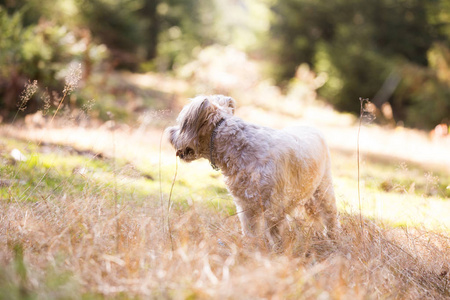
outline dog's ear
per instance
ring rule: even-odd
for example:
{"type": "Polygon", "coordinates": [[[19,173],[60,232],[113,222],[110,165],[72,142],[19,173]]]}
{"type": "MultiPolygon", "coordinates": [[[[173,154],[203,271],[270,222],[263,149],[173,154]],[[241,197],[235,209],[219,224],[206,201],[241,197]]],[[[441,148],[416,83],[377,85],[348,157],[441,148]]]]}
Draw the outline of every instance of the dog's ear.
{"type": "Polygon", "coordinates": [[[183,114],[185,117],[181,124],[180,132],[183,133],[188,132],[192,134],[197,133],[203,124],[204,120],[206,120],[208,115],[211,111],[211,109],[217,109],[217,107],[213,106],[209,100],[206,98],[204,98],[199,105],[198,102],[194,106],[190,106],[188,111],[183,114]]]}
{"type": "Polygon", "coordinates": [[[227,97],[226,100],[226,104],[228,108],[231,115],[235,115],[234,114],[236,106],[236,101],[232,98],[231,97],[227,97]]]}
{"type": "Polygon", "coordinates": [[[202,102],[198,110],[198,113],[199,115],[203,112],[210,107],[210,100],[209,102],[208,98],[205,98],[202,102]]]}
{"type": "Polygon", "coordinates": [[[221,95],[216,97],[214,102],[223,110],[229,114],[234,115],[235,110],[236,106],[236,101],[231,97],[225,96],[221,96],[221,95]]]}

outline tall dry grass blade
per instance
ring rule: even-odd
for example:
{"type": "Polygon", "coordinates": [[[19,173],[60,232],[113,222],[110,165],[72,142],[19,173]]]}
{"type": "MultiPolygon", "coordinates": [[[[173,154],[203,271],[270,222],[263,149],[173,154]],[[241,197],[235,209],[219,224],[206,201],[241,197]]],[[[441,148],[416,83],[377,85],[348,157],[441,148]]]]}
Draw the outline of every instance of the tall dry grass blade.
{"type": "Polygon", "coordinates": [[[173,190],[177,175],[178,167],[178,158],[176,158],[176,165],[174,177],[172,182],[168,200],[168,208],[167,217],[168,233],[170,238],[172,251],[174,250],[174,246],[172,236],[170,221],[170,212],[172,204],[172,200],[171,202],[173,190]]]}
{"type": "Polygon", "coordinates": [[[65,97],[67,96],[67,92],[63,94],[63,96],[59,102],[59,103],[56,110],[53,115],[51,119],[49,124],[52,124],[54,119],[61,107],[63,102],[64,102],[65,97]]]}
{"type": "Polygon", "coordinates": [[[160,140],[159,155],[159,181],[160,199],[160,204],[162,216],[162,223],[163,233],[165,233],[165,229],[164,222],[165,219],[164,214],[164,208],[162,188],[162,174],[161,170],[162,170],[161,164],[162,152],[162,142],[164,134],[164,130],[161,134],[160,140]]]}
{"type": "MultiPolygon", "coordinates": [[[[113,171],[114,189],[113,193],[114,201],[114,212],[116,223],[116,251],[119,252],[120,240],[120,224],[117,211],[118,205],[118,199],[117,178],[116,159],[116,155],[115,134],[115,130],[112,126],[111,128],[112,136],[112,157],[113,171]]],[[[110,114],[110,118],[112,119],[114,115],[110,114]]]]}
{"type": "Polygon", "coordinates": [[[369,99],[364,99],[361,97],[359,98],[360,104],[360,117],[358,129],[357,140],[357,185],[359,210],[359,214],[360,222],[362,232],[363,234],[363,228],[362,209],[361,201],[360,186],[360,133],[362,124],[363,112],[363,102],[369,99]]]}

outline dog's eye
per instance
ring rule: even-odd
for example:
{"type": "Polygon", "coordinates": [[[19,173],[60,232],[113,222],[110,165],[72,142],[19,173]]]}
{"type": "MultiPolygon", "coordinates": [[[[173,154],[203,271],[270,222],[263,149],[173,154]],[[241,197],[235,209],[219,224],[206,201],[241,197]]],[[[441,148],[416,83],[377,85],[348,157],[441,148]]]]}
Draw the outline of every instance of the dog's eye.
{"type": "Polygon", "coordinates": [[[193,149],[189,147],[187,147],[185,151],[185,154],[188,155],[194,155],[194,153],[195,153],[193,149]]]}

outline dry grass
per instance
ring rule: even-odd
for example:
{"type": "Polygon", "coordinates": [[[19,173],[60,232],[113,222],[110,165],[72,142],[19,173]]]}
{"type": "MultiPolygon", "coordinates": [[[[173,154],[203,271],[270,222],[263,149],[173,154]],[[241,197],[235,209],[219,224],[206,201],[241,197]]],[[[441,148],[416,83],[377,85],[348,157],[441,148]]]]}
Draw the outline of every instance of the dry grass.
{"type": "MultiPolygon", "coordinates": [[[[43,181],[33,180],[34,201],[23,201],[19,192],[11,190],[0,202],[0,295],[6,299],[37,298],[95,298],[222,299],[290,298],[295,299],[368,299],[376,298],[413,299],[442,299],[450,297],[450,239],[447,232],[440,233],[431,229],[392,227],[386,223],[363,218],[364,225],[362,230],[358,211],[341,211],[342,234],[333,242],[308,237],[302,228],[294,228],[290,235],[291,243],[283,253],[270,253],[259,241],[247,240],[242,237],[237,216],[225,205],[211,206],[206,200],[215,197],[212,189],[196,199],[188,190],[205,189],[207,185],[194,188],[189,179],[194,175],[188,170],[196,167],[201,175],[193,181],[207,180],[208,172],[194,164],[181,166],[173,195],[177,198],[170,213],[170,231],[168,224],[168,196],[174,168],[166,162],[168,155],[163,147],[163,162],[164,174],[162,207],[157,187],[145,198],[120,194],[127,184],[121,176],[127,172],[119,162],[108,178],[119,181],[119,194],[114,192],[114,183],[97,185],[94,181],[103,175],[81,175],[73,174],[64,179],[57,190],[42,189],[43,181]],[[74,189],[74,183],[80,179],[84,187],[81,191],[74,189]]],[[[31,131],[39,144],[43,136],[56,144],[65,139],[66,143],[85,149],[89,146],[77,144],[77,130],[82,132],[81,140],[98,142],[94,152],[109,156],[114,143],[117,160],[130,157],[138,164],[146,160],[153,161],[149,168],[157,166],[160,134],[157,130],[146,139],[132,132],[117,130],[114,136],[106,129],[97,132],[79,128],[71,131],[47,128],[42,131],[31,131]]],[[[59,172],[56,159],[44,176],[59,172]]],[[[12,166],[19,174],[28,162],[12,166]]],[[[152,170],[153,184],[158,187],[157,170],[152,170]]],[[[10,127],[3,127],[3,133],[12,136],[10,127]]],[[[20,135],[29,140],[24,131],[15,131],[16,136],[20,135]]],[[[340,185],[339,171],[335,181],[340,185]]],[[[29,143],[28,148],[40,152],[29,143]]],[[[363,190],[363,195],[371,192],[363,190]]]]}
{"type": "MultiPolygon", "coordinates": [[[[0,204],[0,296],[6,299],[37,298],[94,298],[223,299],[291,298],[296,299],[367,299],[378,298],[411,299],[442,299],[450,297],[450,239],[447,232],[439,232],[429,228],[392,227],[380,219],[376,221],[365,218],[362,231],[358,210],[341,211],[342,232],[335,242],[311,238],[300,228],[294,228],[290,235],[291,243],[283,253],[271,253],[258,241],[247,240],[242,237],[237,216],[225,205],[212,206],[207,200],[217,197],[211,187],[221,181],[217,178],[208,185],[193,186],[191,181],[208,181],[208,169],[202,169],[202,164],[181,165],[174,191],[175,202],[170,213],[170,231],[168,224],[168,196],[174,168],[163,143],[163,205],[161,206],[157,173],[160,131],[147,132],[142,135],[126,130],[117,130],[114,135],[106,128],[100,130],[51,128],[12,131],[14,127],[4,126],[1,131],[4,135],[19,136],[26,140],[35,139],[36,144],[29,142],[26,148],[39,152],[50,147],[45,143],[36,147],[43,139],[58,144],[65,143],[84,150],[93,148],[95,153],[119,160],[127,157],[137,165],[148,160],[154,187],[146,197],[127,196],[123,190],[130,184],[121,177],[127,171],[120,162],[109,174],[95,170],[83,176],[76,174],[66,176],[58,169],[57,158],[50,166],[31,186],[34,200],[19,197],[23,192],[11,189],[8,195],[3,194],[0,204]],[[43,189],[45,178],[53,175],[59,172],[63,178],[57,189],[43,189]],[[120,184],[103,182],[99,185],[94,181],[101,177],[116,181],[120,184]],[[188,192],[196,189],[210,189],[197,197],[188,192]],[[83,189],[78,191],[74,186],[80,179],[83,189]],[[119,194],[114,191],[118,186],[119,194]]],[[[338,156],[336,183],[340,192],[347,162],[338,156]]],[[[34,173],[35,167],[26,168],[27,161],[10,167],[18,174],[25,169],[34,173]]],[[[398,169],[388,176],[400,176],[398,169]]],[[[62,151],[61,147],[55,146],[54,151],[62,151]]],[[[363,196],[371,192],[363,189],[363,196]]],[[[402,194],[408,200],[412,195],[402,194]]],[[[220,201],[229,203],[229,197],[220,201]]]]}
{"type": "Polygon", "coordinates": [[[170,242],[168,229],[163,224],[161,208],[152,203],[138,204],[129,202],[114,209],[112,199],[90,197],[88,191],[78,198],[45,199],[34,203],[1,202],[0,229],[0,251],[2,268],[0,280],[0,290],[6,298],[79,298],[83,295],[128,298],[157,298],[194,299],[223,298],[244,299],[254,298],[335,299],[398,298],[407,299],[442,299],[450,297],[450,240],[448,236],[423,230],[394,229],[366,220],[362,233],[358,217],[343,213],[341,217],[343,232],[335,243],[308,239],[302,240],[298,251],[287,251],[282,254],[273,254],[240,236],[237,217],[228,217],[221,212],[194,205],[173,210],[171,214],[171,232],[174,245],[170,242]]]}

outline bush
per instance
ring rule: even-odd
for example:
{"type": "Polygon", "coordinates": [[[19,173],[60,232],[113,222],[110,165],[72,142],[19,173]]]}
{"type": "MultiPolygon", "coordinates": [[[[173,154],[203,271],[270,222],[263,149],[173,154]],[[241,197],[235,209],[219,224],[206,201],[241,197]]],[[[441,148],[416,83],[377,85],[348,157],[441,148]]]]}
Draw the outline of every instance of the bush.
{"type": "MultiPolygon", "coordinates": [[[[73,61],[83,62],[86,69],[91,68],[94,63],[102,60],[106,53],[106,49],[101,46],[93,45],[89,38],[89,32],[85,31],[73,32],[66,27],[42,19],[38,24],[24,26],[24,14],[22,10],[17,11],[10,15],[0,5],[0,28],[2,33],[0,37],[0,100],[0,114],[4,117],[10,117],[16,113],[19,96],[27,82],[37,80],[40,87],[45,87],[49,90],[62,90],[64,76],[63,71],[73,61]]],[[[37,94],[29,100],[25,113],[32,113],[43,105],[37,94]]]]}
{"type": "Polygon", "coordinates": [[[405,125],[418,128],[429,129],[440,123],[449,123],[450,117],[450,50],[441,44],[435,44],[428,53],[429,64],[430,68],[427,68],[413,64],[406,64],[400,70],[400,76],[403,79],[393,97],[393,106],[394,110],[397,114],[396,118],[404,121],[405,125]]]}

